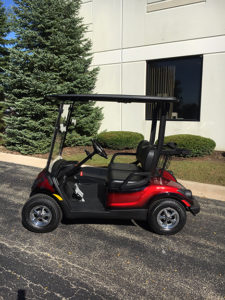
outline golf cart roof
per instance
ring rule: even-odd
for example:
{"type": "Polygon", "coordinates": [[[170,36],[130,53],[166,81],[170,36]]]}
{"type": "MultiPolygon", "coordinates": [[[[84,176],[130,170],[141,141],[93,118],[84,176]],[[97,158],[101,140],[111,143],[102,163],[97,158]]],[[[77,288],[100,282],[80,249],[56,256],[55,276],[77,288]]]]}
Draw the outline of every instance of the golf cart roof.
{"type": "Polygon", "coordinates": [[[74,94],[63,94],[59,95],[55,94],[57,95],[49,95],[45,97],[47,99],[52,100],[50,99],[68,102],[86,102],[90,100],[95,101],[115,102],[126,103],[176,103],[180,101],[174,97],[167,97],[151,96],[129,95],[104,94],[82,94],[78,95],[74,94]]]}

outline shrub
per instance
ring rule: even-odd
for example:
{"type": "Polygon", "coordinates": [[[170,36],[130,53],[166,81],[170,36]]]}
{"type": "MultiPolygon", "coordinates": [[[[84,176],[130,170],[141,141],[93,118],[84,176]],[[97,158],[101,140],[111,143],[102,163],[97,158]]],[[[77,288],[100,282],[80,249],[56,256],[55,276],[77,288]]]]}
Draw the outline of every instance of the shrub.
{"type": "Polygon", "coordinates": [[[125,149],[131,149],[136,148],[139,142],[145,138],[142,134],[136,132],[124,131],[110,131],[108,132],[104,132],[100,133],[97,137],[98,142],[100,142],[103,147],[107,148],[120,150],[125,149]]]}
{"type": "Polygon", "coordinates": [[[202,156],[207,155],[212,153],[216,145],[216,144],[212,139],[194,135],[188,134],[180,134],[178,135],[173,135],[165,137],[164,142],[165,144],[169,142],[173,142],[177,144],[179,148],[185,148],[192,151],[190,155],[191,157],[202,156]]]}
{"type": "Polygon", "coordinates": [[[69,133],[67,134],[66,139],[65,146],[69,147],[78,146],[85,146],[92,145],[91,139],[94,138],[84,135],[82,136],[78,134],[78,133],[74,131],[75,132],[69,133]]]}

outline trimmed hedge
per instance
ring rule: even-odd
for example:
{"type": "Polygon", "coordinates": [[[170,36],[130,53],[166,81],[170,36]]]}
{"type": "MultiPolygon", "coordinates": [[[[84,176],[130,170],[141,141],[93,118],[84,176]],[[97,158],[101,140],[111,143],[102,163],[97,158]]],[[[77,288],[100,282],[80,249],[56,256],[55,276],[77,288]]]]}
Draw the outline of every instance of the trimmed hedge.
{"type": "Polygon", "coordinates": [[[208,155],[212,153],[216,145],[216,144],[212,139],[190,134],[180,134],[178,135],[173,135],[165,137],[164,142],[166,144],[170,142],[173,142],[177,144],[179,148],[185,148],[189,150],[191,150],[192,153],[188,156],[193,157],[208,155]]]}
{"type": "Polygon", "coordinates": [[[139,142],[145,138],[142,134],[136,132],[124,131],[110,131],[108,132],[104,132],[100,133],[97,137],[97,140],[102,146],[106,148],[119,150],[136,148],[139,142]]]}

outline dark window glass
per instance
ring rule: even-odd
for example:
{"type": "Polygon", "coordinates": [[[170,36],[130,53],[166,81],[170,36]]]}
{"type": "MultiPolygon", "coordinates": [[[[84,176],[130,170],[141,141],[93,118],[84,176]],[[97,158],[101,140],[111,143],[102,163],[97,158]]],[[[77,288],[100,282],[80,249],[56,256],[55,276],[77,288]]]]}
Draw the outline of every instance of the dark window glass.
{"type": "MultiPolygon", "coordinates": [[[[189,57],[183,57],[168,59],[153,60],[147,62],[147,78],[146,91],[147,95],[156,96],[174,96],[180,99],[179,104],[172,104],[170,108],[170,112],[168,115],[168,120],[181,120],[200,121],[200,108],[201,92],[202,70],[202,56],[191,56],[189,57]]],[[[151,107],[146,104],[146,119],[149,120],[152,118],[151,113],[151,107]]]]}

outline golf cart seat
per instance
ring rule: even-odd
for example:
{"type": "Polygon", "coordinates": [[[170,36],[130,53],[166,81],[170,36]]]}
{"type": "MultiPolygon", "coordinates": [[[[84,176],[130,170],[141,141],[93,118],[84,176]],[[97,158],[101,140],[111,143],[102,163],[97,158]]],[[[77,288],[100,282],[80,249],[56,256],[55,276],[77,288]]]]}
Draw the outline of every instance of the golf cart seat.
{"type": "Polygon", "coordinates": [[[131,170],[123,170],[108,168],[108,180],[109,190],[118,191],[127,191],[144,187],[149,184],[150,178],[152,173],[154,173],[155,163],[157,159],[156,150],[153,146],[143,147],[139,157],[141,166],[137,169],[133,171],[131,170]]]}
{"type": "Polygon", "coordinates": [[[141,167],[137,165],[140,163],[142,154],[142,150],[146,147],[149,146],[149,141],[145,140],[143,140],[138,144],[137,148],[136,153],[132,153],[120,152],[114,154],[109,165],[109,168],[112,170],[117,170],[134,171],[141,171],[141,167]],[[128,156],[134,155],[132,156],[136,155],[136,161],[133,163],[115,163],[114,161],[117,156],[127,156],[130,155],[128,156]]]}

